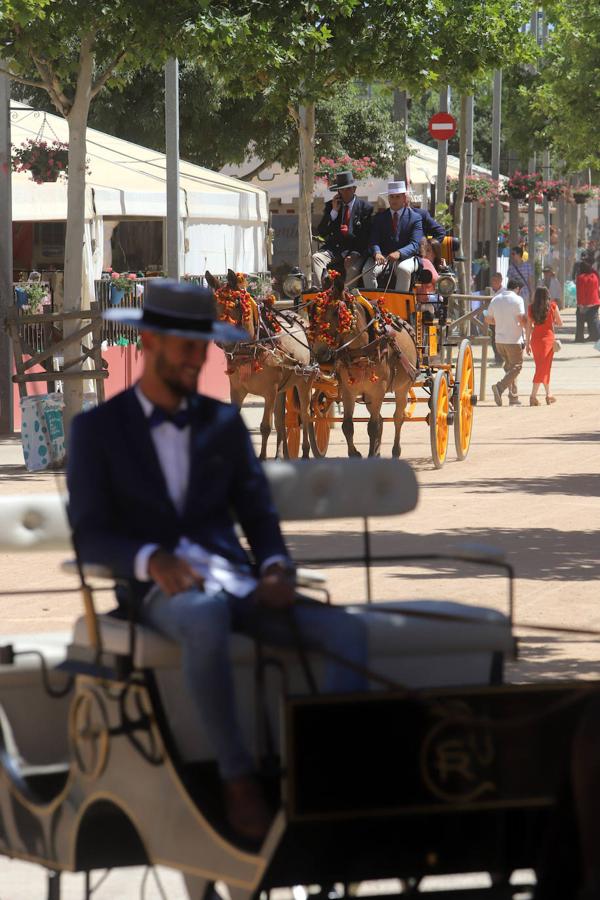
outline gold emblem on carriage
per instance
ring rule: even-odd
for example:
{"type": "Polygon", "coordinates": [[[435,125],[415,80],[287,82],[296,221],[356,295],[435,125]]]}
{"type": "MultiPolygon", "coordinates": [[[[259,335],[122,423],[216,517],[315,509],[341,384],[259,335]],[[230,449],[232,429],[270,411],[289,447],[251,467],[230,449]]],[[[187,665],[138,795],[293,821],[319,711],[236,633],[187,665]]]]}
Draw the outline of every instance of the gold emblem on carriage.
{"type": "Polygon", "coordinates": [[[439,704],[435,710],[435,720],[423,740],[421,752],[421,773],[425,786],[434,797],[446,803],[468,803],[497,794],[497,786],[494,779],[493,764],[496,758],[496,750],[491,732],[465,701],[453,701],[447,704],[439,704]]]}

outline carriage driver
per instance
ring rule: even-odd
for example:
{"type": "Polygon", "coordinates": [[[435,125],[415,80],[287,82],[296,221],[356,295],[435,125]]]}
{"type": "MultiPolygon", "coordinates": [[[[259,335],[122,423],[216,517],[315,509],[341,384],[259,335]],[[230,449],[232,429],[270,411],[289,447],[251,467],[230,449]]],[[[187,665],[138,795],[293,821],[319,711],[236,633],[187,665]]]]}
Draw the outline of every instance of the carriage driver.
{"type": "Polygon", "coordinates": [[[254,773],[255,764],[243,742],[237,718],[229,650],[229,632],[240,632],[275,646],[294,646],[299,634],[309,648],[321,649],[356,664],[356,670],[326,660],[324,691],[364,690],[365,682],[359,671],[366,665],[366,629],[358,616],[295,596],[293,565],[285,545],[266,479],[238,409],[195,392],[211,339],[227,342],[247,339],[247,333],[217,320],[213,291],[196,285],[156,279],[147,286],[144,308],[111,310],[105,316],[140,330],[143,350],[143,371],[138,384],[73,420],[68,459],[69,517],[81,562],[109,566],[114,574],[131,580],[135,619],[181,645],[183,673],[192,708],[214,751],[223,783],[224,807],[229,826],[238,836],[254,842],[263,838],[269,825],[269,811],[254,773]],[[241,524],[251,550],[250,559],[236,536],[234,518],[241,524]]]}
{"type": "Polygon", "coordinates": [[[337,258],[343,258],[345,270],[345,279],[349,281],[359,276],[368,252],[370,224],[373,208],[371,204],[356,197],[356,184],[351,172],[340,172],[329,189],[336,192],[332,200],[326,203],[324,213],[316,233],[324,239],[321,249],[312,255],[313,286],[320,290],[322,285],[322,277],[328,266],[337,258]]]}
{"type": "Polygon", "coordinates": [[[366,289],[377,290],[377,278],[388,265],[392,268],[390,288],[407,293],[410,289],[411,274],[417,270],[420,241],[424,237],[421,216],[406,204],[406,185],[404,181],[388,182],[389,209],[378,212],[373,218],[371,228],[370,248],[371,256],[363,266],[363,282],[366,289]]]}

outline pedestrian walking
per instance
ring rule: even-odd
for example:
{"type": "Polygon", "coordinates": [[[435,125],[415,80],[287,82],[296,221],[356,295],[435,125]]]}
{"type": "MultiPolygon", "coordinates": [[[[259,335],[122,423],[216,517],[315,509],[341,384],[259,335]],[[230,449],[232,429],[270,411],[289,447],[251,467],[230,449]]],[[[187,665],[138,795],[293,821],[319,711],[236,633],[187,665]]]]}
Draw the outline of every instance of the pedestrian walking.
{"type": "Polygon", "coordinates": [[[600,326],[598,322],[598,313],[600,305],[600,280],[597,272],[593,269],[591,260],[587,257],[583,257],[579,264],[579,273],[576,279],[576,290],[577,302],[575,343],[582,343],[585,339],[585,329],[586,323],[589,332],[587,340],[596,342],[600,337],[600,326]]]}
{"type": "Polygon", "coordinates": [[[492,386],[492,392],[497,406],[502,406],[502,394],[508,390],[509,406],[521,405],[518,395],[517,379],[521,371],[523,362],[523,330],[526,324],[524,301],[520,295],[521,283],[514,279],[509,279],[507,288],[500,291],[494,296],[488,309],[488,322],[496,327],[496,347],[502,359],[505,373],[504,377],[497,383],[492,386]]]}
{"type": "Polygon", "coordinates": [[[563,297],[563,288],[561,283],[556,276],[556,272],[552,265],[548,264],[543,267],[543,278],[544,286],[548,289],[551,300],[555,301],[559,309],[563,308],[564,304],[563,297]]]}
{"type": "Polygon", "coordinates": [[[540,402],[537,396],[541,385],[545,386],[546,404],[550,405],[557,401],[550,391],[550,378],[555,346],[555,326],[563,326],[557,303],[551,298],[549,290],[545,286],[541,286],[536,289],[533,302],[528,306],[526,330],[526,351],[528,355],[534,354],[535,370],[530,401],[530,406],[539,406],[540,402]]]}
{"type": "Polygon", "coordinates": [[[507,276],[508,280],[514,279],[521,288],[520,294],[524,301],[528,303],[530,299],[530,286],[532,285],[533,273],[533,268],[529,260],[524,261],[524,249],[520,246],[514,246],[511,252],[511,262],[508,269],[507,276]]]}
{"type": "MultiPolygon", "coordinates": [[[[503,362],[502,358],[499,353],[496,346],[495,331],[495,326],[490,322],[487,316],[488,312],[486,309],[484,313],[489,334],[491,346],[494,354],[494,359],[495,365],[500,366],[503,362]]],[[[503,287],[503,277],[501,273],[496,273],[491,276],[490,283],[488,290],[494,297],[503,287]]]]}

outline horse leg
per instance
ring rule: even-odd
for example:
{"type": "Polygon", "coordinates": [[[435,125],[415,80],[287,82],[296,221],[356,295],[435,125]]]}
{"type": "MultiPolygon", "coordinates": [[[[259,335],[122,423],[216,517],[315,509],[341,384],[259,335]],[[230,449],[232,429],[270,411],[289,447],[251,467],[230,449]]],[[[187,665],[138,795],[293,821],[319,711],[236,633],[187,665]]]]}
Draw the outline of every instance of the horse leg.
{"type": "Polygon", "coordinates": [[[394,427],[395,431],[392,452],[392,457],[399,458],[401,454],[400,438],[401,434],[401,430],[404,420],[408,394],[411,382],[407,377],[401,384],[396,386],[394,393],[395,394],[394,427]]]}
{"type": "Polygon", "coordinates": [[[230,382],[230,397],[231,403],[241,409],[242,406],[245,399],[248,394],[248,392],[242,385],[238,384],[234,385],[234,384],[230,382]]]}
{"type": "Polygon", "coordinates": [[[267,444],[272,428],[272,424],[277,394],[277,384],[274,384],[271,389],[265,392],[265,398],[263,417],[260,426],[261,440],[262,438],[261,451],[259,457],[261,461],[267,459],[267,444]]]}
{"type": "Polygon", "coordinates": [[[274,422],[276,434],[276,448],[275,459],[283,459],[283,450],[285,438],[285,390],[278,390],[276,395],[274,415],[274,422]]]}
{"type": "Polygon", "coordinates": [[[367,430],[369,438],[369,456],[379,456],[380,452],[383,423],[381,415],[381,408],[383,400],[383,394],[372,396],[371,394],[369,406],[370,418],[367,426],[367,430]]]}
{"type": "Polygon", "coordinates": [[[300,377],[296,385],[298,393],[300,411],[300,415],[302,427],[302,459],[308,459],[310,454],[310,445],[308,433],[308,427],[310,420],[310,399],[311,391],[309,383],[300,377]]]}
{"type": "Polygon", "coordinates": [[[347,386],[342,385],[343,420],[342,427],[342,431],[347,442],[348,452],[348,457],[361,457],[361,453],[357,449],[354,444],[354,424],[353,417],[355,406],[355,396],[350,391],[347,386]]]}

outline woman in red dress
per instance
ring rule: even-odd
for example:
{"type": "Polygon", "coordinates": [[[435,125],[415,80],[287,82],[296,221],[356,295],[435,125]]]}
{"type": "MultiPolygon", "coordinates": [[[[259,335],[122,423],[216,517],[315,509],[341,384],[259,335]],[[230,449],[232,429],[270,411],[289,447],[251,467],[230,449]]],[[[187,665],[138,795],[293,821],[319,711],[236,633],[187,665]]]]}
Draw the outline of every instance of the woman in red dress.
{"type": "Polygon", "coordinates": [[[541,384],[545,386],[546,400],[547,405],[556,402],[556,398],[550,394],[550,376],[554,353],[554,343],[555,339],[554,326],[563,326],[556,302],[551,300],[547,287],[537,287],[533,301],[528,308],[526,331],[526,351],[528,355],[532,354],[536,365],[530,402],[530,406],[540,406],[540,401],[536,398],[541,384]]]}

